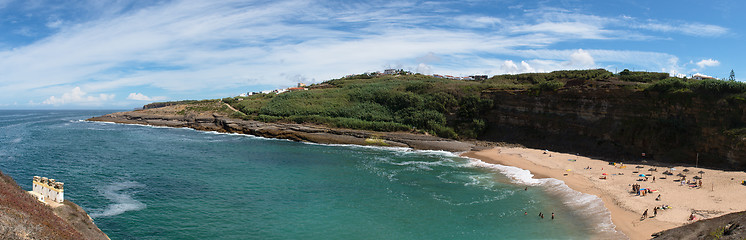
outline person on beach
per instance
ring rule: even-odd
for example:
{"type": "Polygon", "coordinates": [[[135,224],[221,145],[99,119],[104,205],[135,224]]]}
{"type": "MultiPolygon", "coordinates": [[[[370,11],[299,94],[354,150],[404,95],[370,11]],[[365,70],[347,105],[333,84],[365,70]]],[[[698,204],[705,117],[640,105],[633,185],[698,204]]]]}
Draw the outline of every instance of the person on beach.
{"type": "Polygon", "coordinates": [[[702,188],[700,187],[702,187],[702,182],[700,179],[698,182],[698,187],[702,188]]]}
{"type": "Polygon", "coordinates": [[[658,201],[660,201],[661,195],[660,193],[656,198],[655,200],[658,201]]]}
{"type": "Polygon", "coordinates": [[[652,181],[654,184],[655,180],[655,176],[652,177],[652,181]]]}
{"type": "Polygon", "coordinates": [[[643,214],[641,218],[641,221],[645,219],[646,217],[647,219],[648,213],[648,209],[646,209],[643,214]]]}
{"type": "Polygon", "coordinates": [[[657,216],[657,209],[659,208],[655,207],[654,210],[654,217],[657,216]]]}

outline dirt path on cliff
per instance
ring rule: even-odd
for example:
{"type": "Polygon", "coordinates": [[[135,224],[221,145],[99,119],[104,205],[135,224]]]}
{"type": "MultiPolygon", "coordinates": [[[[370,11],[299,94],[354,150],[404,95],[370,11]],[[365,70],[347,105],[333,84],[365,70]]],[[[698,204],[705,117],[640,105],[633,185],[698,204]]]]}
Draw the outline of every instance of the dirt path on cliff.
{"type": "Polygon", "coordinates": [[[243,112],[241,112],[233,107],[229,104],[221,101],[221,103],[225,104],[227,107],[235,112],[239,112],[239,113],[243,114],[243,112]]]}

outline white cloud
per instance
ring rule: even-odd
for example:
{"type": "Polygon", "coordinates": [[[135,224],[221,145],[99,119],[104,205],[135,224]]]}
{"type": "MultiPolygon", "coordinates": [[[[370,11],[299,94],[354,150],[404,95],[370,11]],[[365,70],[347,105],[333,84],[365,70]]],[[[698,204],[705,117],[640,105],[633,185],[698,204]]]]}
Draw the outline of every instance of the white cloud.
{"type": "Polygon", "coordinates": [[[104,102],[113,99],[115,95],[113,94],[104,94],[102,93],[97,96],[92,96],[87,94],[86,92],[82,91],[80,87],[74,87],[70,92],[63,93],[61,97],[51,96],[46,100],[42,102],[42,104],[51,105],[75,104],[90,105],[100,105],[104,102]]]}
{"type": "Polygon", "coordinates": [[[718,60],[708,59],[704,59],[696,63],[697,67],[698,65],[700,69],[708,67],[712,67],[720,65],[720,63],[718,60]]]}
{"type": "Polygon", "coordinates": [[[505,74],[514,74],[532,72],[537,72],[537,70],[533,68],[530,64],[524,61],[521,61],[520,65],[516,64],[511,60],[506,60],[504,61],[503,61],[500,67],[500,71],[498,72],[505,74]]]}
{"type": "Polygon", "coordinates": [[[49,28],[58,28],[62,25],[63,21],[59,19],[50,19],[45,25],[49,28]]]}
{"type": "Polygon", "coordinates": [[[168,99],[164,96],[161,96],[149,97],[141,93],[130,93],[127,98],[127,99],[131,100],[144,101],[160,101],[168,99]]]}
{"type": "Polygon", "coordinates": [[[426,55],[418,57],[417,60],[418,61],[422,63],[427,63],[440,62],[441,60],[441,58],[436,55],[432,52],[428,52],[426,55]]]}
{"type": "Polygon", "coordinates": [[[467,15],[463,16],[458,16],[453,19],[459,26],[469,28],[487,28],[498,27],[503,21],[502,19],[493,17],[485,16],[472,16],[467,15]]]}
{"type": "Polygon", "coordinates": [[[432,69],[432,67],[424,63],[420,63],[417,67],[415,71],[415,72],[427,75],[433,74],[432,69]]]}
{"type": "Polygon", "coordinates": [[[571,66],[575,66],[583,68],[591,68],[595,66],[595,63],[593,57],[587,52],[582,49],[578,49],[578,50],[570,55],[569,65],[571,66]]]}
{"type": "MultiPolygon", "coordinates": [[[[113,92],[119,89],[146,86],[169,93],[153,93],[159,95],[193,95],[259,85],[289,86],[299,79],[317,81],[340,77],[351,73],[381,70],[380,65],[400,64],[422,72],[471,74],[499,69],[504,73],[537,72],[571,68],[582,69],[609,62],[653,66],[658,69],[674,69],[668,61],[673,56],[665,53],[595,49],[551,50],[553,45],[587,39],[615,39],[626,38],[634,34],[618,34],[628,26],[619,27],[618,20],[559,9],[543,9],[539,11],[520,11],[517,16],[498,18],[451,11],[449,15],[467,28],[453,28],[454,23],[428,13],[444,9],[442,5],[412,13],[412,2],[403,1],[393,5],[370,3],[330,5],[304,0],[273,1],[249,4],[233,1],[175,0],[129,11],[120,10],[105,14],[101,18],[73,24],[56,19],[46,19],[48,28],[56,28],[54,35],[14,49],[0,49],[0,102],[14,101],[27,95],[48,96],[62,92],[58,86],[77,86],[92,92],[113,92]],[[524,59],[519,62],[503,61],[514,56],[524,59]],[[473,28],[492,28],[487,31],[473,28]]],[[[163,97],[150,97],[135,92],[116,92],[131,100],[154,101],[163,97]]],[[[717,26],[683,25],[704,32],[717,26]]],[[[46,102],[61,102],[63,98],[49,98],[46,102]]]]}
{"type": "Polygon", "coordinates": [[[672,24],[660,23],[648,23],[644,24],[640,24],[639,28],[656,31],[665,32],[676,32],[682,34],[695,36],[710,37],[714,37],[723,35],[728,33],[728,29],[724,27],[709,24],[693,23],[672,24]]]}

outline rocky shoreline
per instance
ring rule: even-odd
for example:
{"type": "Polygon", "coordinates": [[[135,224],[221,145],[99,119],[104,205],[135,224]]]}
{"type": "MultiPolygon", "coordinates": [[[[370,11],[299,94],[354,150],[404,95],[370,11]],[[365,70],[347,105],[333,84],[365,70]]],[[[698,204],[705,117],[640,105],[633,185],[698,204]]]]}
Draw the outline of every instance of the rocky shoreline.
{"type": "Polygon", "coordinates": [[[176,114],[167,107],[162,108],[142,110],[127,112],[118,112],[88,119],[89,121],[93,121],[173,127],[185,127],[199,130],[246,134],[270,138],[287,139],[295,141],[310,142],[326,144],[347,144],[398,147],[405,147],[420,150],[440,150],[454,152],[463,152],[491,148],[494,144],[482,142],[464,142],[427,135],[403,132],[378,132],[361,130],[341,129],[333,128],[317,125],[286,123],[269,123],[231,118],[218,113],[176,114]]]}

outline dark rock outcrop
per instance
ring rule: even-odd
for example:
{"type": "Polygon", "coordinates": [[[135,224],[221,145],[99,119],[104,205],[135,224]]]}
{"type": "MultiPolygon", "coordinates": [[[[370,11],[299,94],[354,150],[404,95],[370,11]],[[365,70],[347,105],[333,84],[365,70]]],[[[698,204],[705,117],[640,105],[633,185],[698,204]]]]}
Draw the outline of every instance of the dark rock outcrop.
{"type": "Polygon", "coordinates": [[[667,230],[654,234],[653,235],[654,239],[667,240],[696,239],[720,239],[724,240],[739,239],[746,239],[746,212],[737,212],[710,219],[701,220],[687,225],[667,230]]]}

